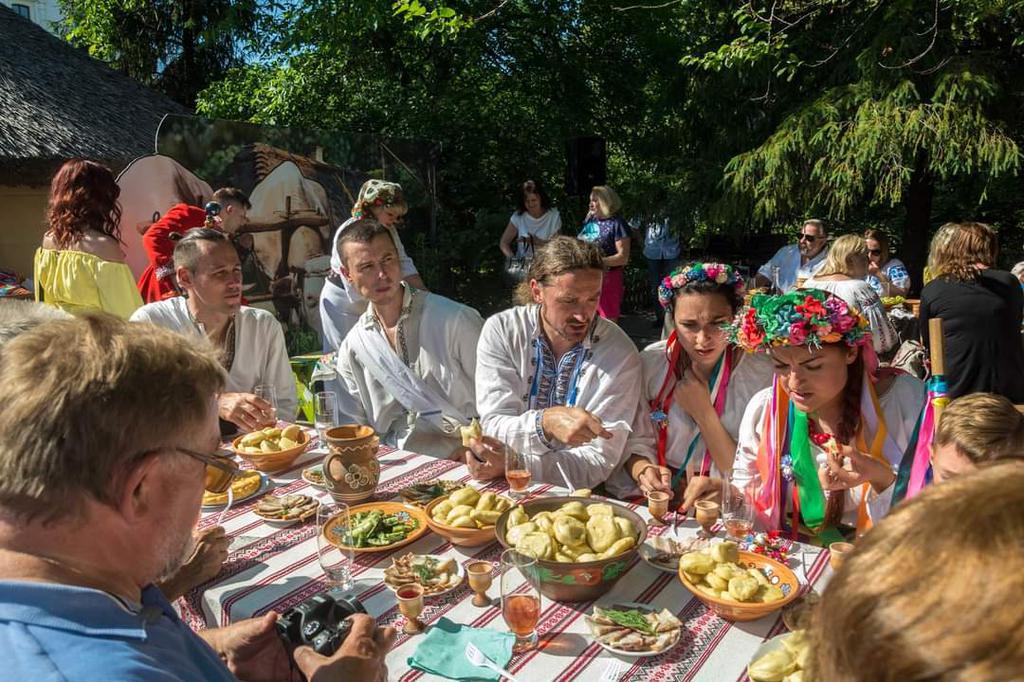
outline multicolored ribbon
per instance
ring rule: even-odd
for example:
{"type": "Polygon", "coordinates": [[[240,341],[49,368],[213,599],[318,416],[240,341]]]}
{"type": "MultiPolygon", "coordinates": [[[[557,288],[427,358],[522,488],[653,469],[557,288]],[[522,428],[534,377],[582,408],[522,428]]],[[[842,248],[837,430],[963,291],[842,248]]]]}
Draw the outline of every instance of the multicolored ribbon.
{"type": "Polygon", "coordinates": [[[931,479],[930,458],[931,445],[939,422],[935,414],[950,401],[947,395],[948,389],[944,376],[934,376],[928,381],[927,388],[928,399],[915,427],[914,432],[901,463],[894,486],[893,504],[913,497],[921,491],[931,479]]]}

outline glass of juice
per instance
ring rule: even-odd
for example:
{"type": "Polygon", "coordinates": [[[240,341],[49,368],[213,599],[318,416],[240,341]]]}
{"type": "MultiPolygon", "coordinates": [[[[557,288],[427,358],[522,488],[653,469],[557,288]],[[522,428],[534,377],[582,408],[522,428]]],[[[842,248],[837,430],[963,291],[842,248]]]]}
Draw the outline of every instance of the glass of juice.
{"type": "Polygon", "coordinates": [[[510,489],[511,496],[518,499],[527,495],[532,476],[524,456],[509,445],[504,445],[506,479],[510,489]]]}
{"type": "Polygon", "coordinates": [[[722,502],[722,521],[728,537],[735,541],[741,541],[753,532],[754,520],[753,486],[747,486],[741,490],[728,477],[723,479],[722,502]]]}
{"type": "Polygon", "coordinates": [[[501,593],[502,615],[510,630],[517,637],[513,647],[514,654],[535,648],[538,640],[537,629],[540,613],[541,599],[538,587],[537,563],[535,559],[511,549],[503,552],[501,556],[501,593]]]}

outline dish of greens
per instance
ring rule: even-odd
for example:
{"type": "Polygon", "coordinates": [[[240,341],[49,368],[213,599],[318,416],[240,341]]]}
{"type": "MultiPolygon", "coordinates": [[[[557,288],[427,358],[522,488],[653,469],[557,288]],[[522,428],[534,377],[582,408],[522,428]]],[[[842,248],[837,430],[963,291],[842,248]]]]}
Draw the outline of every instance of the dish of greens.
{"type": "Polygon", "coordinates": [[[354,507],[350,511],[350,522],[347,527],[341,517],[336,517],[325,524],[324,533],[332,543],[359,552],[371,552],[391,549],[411,542],[423,534],[427,529],[423,512],[417,508],[397,503],[373,503],[354,507]]]}

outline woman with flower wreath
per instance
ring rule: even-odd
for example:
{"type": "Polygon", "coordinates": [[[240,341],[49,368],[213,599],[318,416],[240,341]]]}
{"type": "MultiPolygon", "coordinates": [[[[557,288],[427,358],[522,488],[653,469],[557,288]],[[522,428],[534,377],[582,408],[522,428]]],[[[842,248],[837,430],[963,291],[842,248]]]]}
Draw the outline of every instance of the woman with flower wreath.
{"type": "Polygon", "coordinates": [[[733,485],[750,493],[758,520],[765,530],[784,529],[794,536],[798,532],[818,537],[823,544],[839,539],[850,528],[860,535],[889,510],[897,471],[925,403],[924,385],[914,377],[889,371],[880,374],[867,319],[839,297],[820,290],[799,290],[778,296],[756,295],[731,329],[732,341],[749,351],[770,355],[776,375],[771,386],[754,395],[741,421],[733,470],[733,485]]]}
{"type": "Polygon", "coordinates": [[[397,249],[403,280],[418,289],[426,289],[413,261],[407,254],[397,232],[397,224],[408,209],[402,188],[399,184],[371,178],[363,184],[352,210],[352,216],[341,225],[332,239],[331,262],[331,273],[326,280],[320,296],[320,311],[323,333],[323,349],[325,353],[336,351],[349,331],[367,308],[367,301],[352,286],[346,286],[341,270],[342,263],[337,246],[338,237],[347,226],[364,217],[371,217],[388,229],[397,249]]]}
{"type": "Polygon", "coordinates": [[[744,280],[730,264],[698,262],[675,268],[661,283],[658,290],[659,304],[673,319],[673,329],[668,338],[650,345],[641,354],[645,390],[642,416],[654,428],[654,458],[633,453],[624,467],[634,485],[644,494],[656,489],[675,493],[674,509],[681,505],[687,482],[697,476],[730,472],[736,448],[736,439],[744,409],[754,394],[768,386],[772,378],[771,364],[766,357],[747,354],[729,341],[726,329],[743,302],[744,280]]]}

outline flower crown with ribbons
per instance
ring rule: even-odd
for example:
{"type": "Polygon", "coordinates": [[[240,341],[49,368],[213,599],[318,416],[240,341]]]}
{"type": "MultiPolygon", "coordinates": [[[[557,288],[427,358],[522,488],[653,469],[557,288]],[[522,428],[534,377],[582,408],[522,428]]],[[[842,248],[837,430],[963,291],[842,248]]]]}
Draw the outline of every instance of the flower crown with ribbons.
{"type": "Polygon", "coordinates": [[[406,203],[401,185],[383,180],[371,179],[362,186],[359,196],[352,210],[352,216],[357,219],[367,217],[368,209],[372,207],[385,208],[400,206],[405,207],[406,203]]]}
{"type": "Polygon", "coordinates": [[[868,321],[858,310],[848,305],[842,298],[817,289],[799,289],[780,295],[754,295],[749,305],[729,328],[730,341],[750,352],[766,352],[772,348],[784,346],[811,346],[817,348],[825,344],[842,343],[851,347],[871,345],[871,333],[868,321]]]}
{"type": "Polygon", "coordinates": [[[737,292],[741,295],[745,287],[744,279],[731,265],[719,263],[706,263],[697,262],[679,267],[666,276],[658,287],[658,299],[662,309],[667,309],[678,290],[695,283],[709,282],[719,285],[730,285],[736,288],[737,292]]]}

